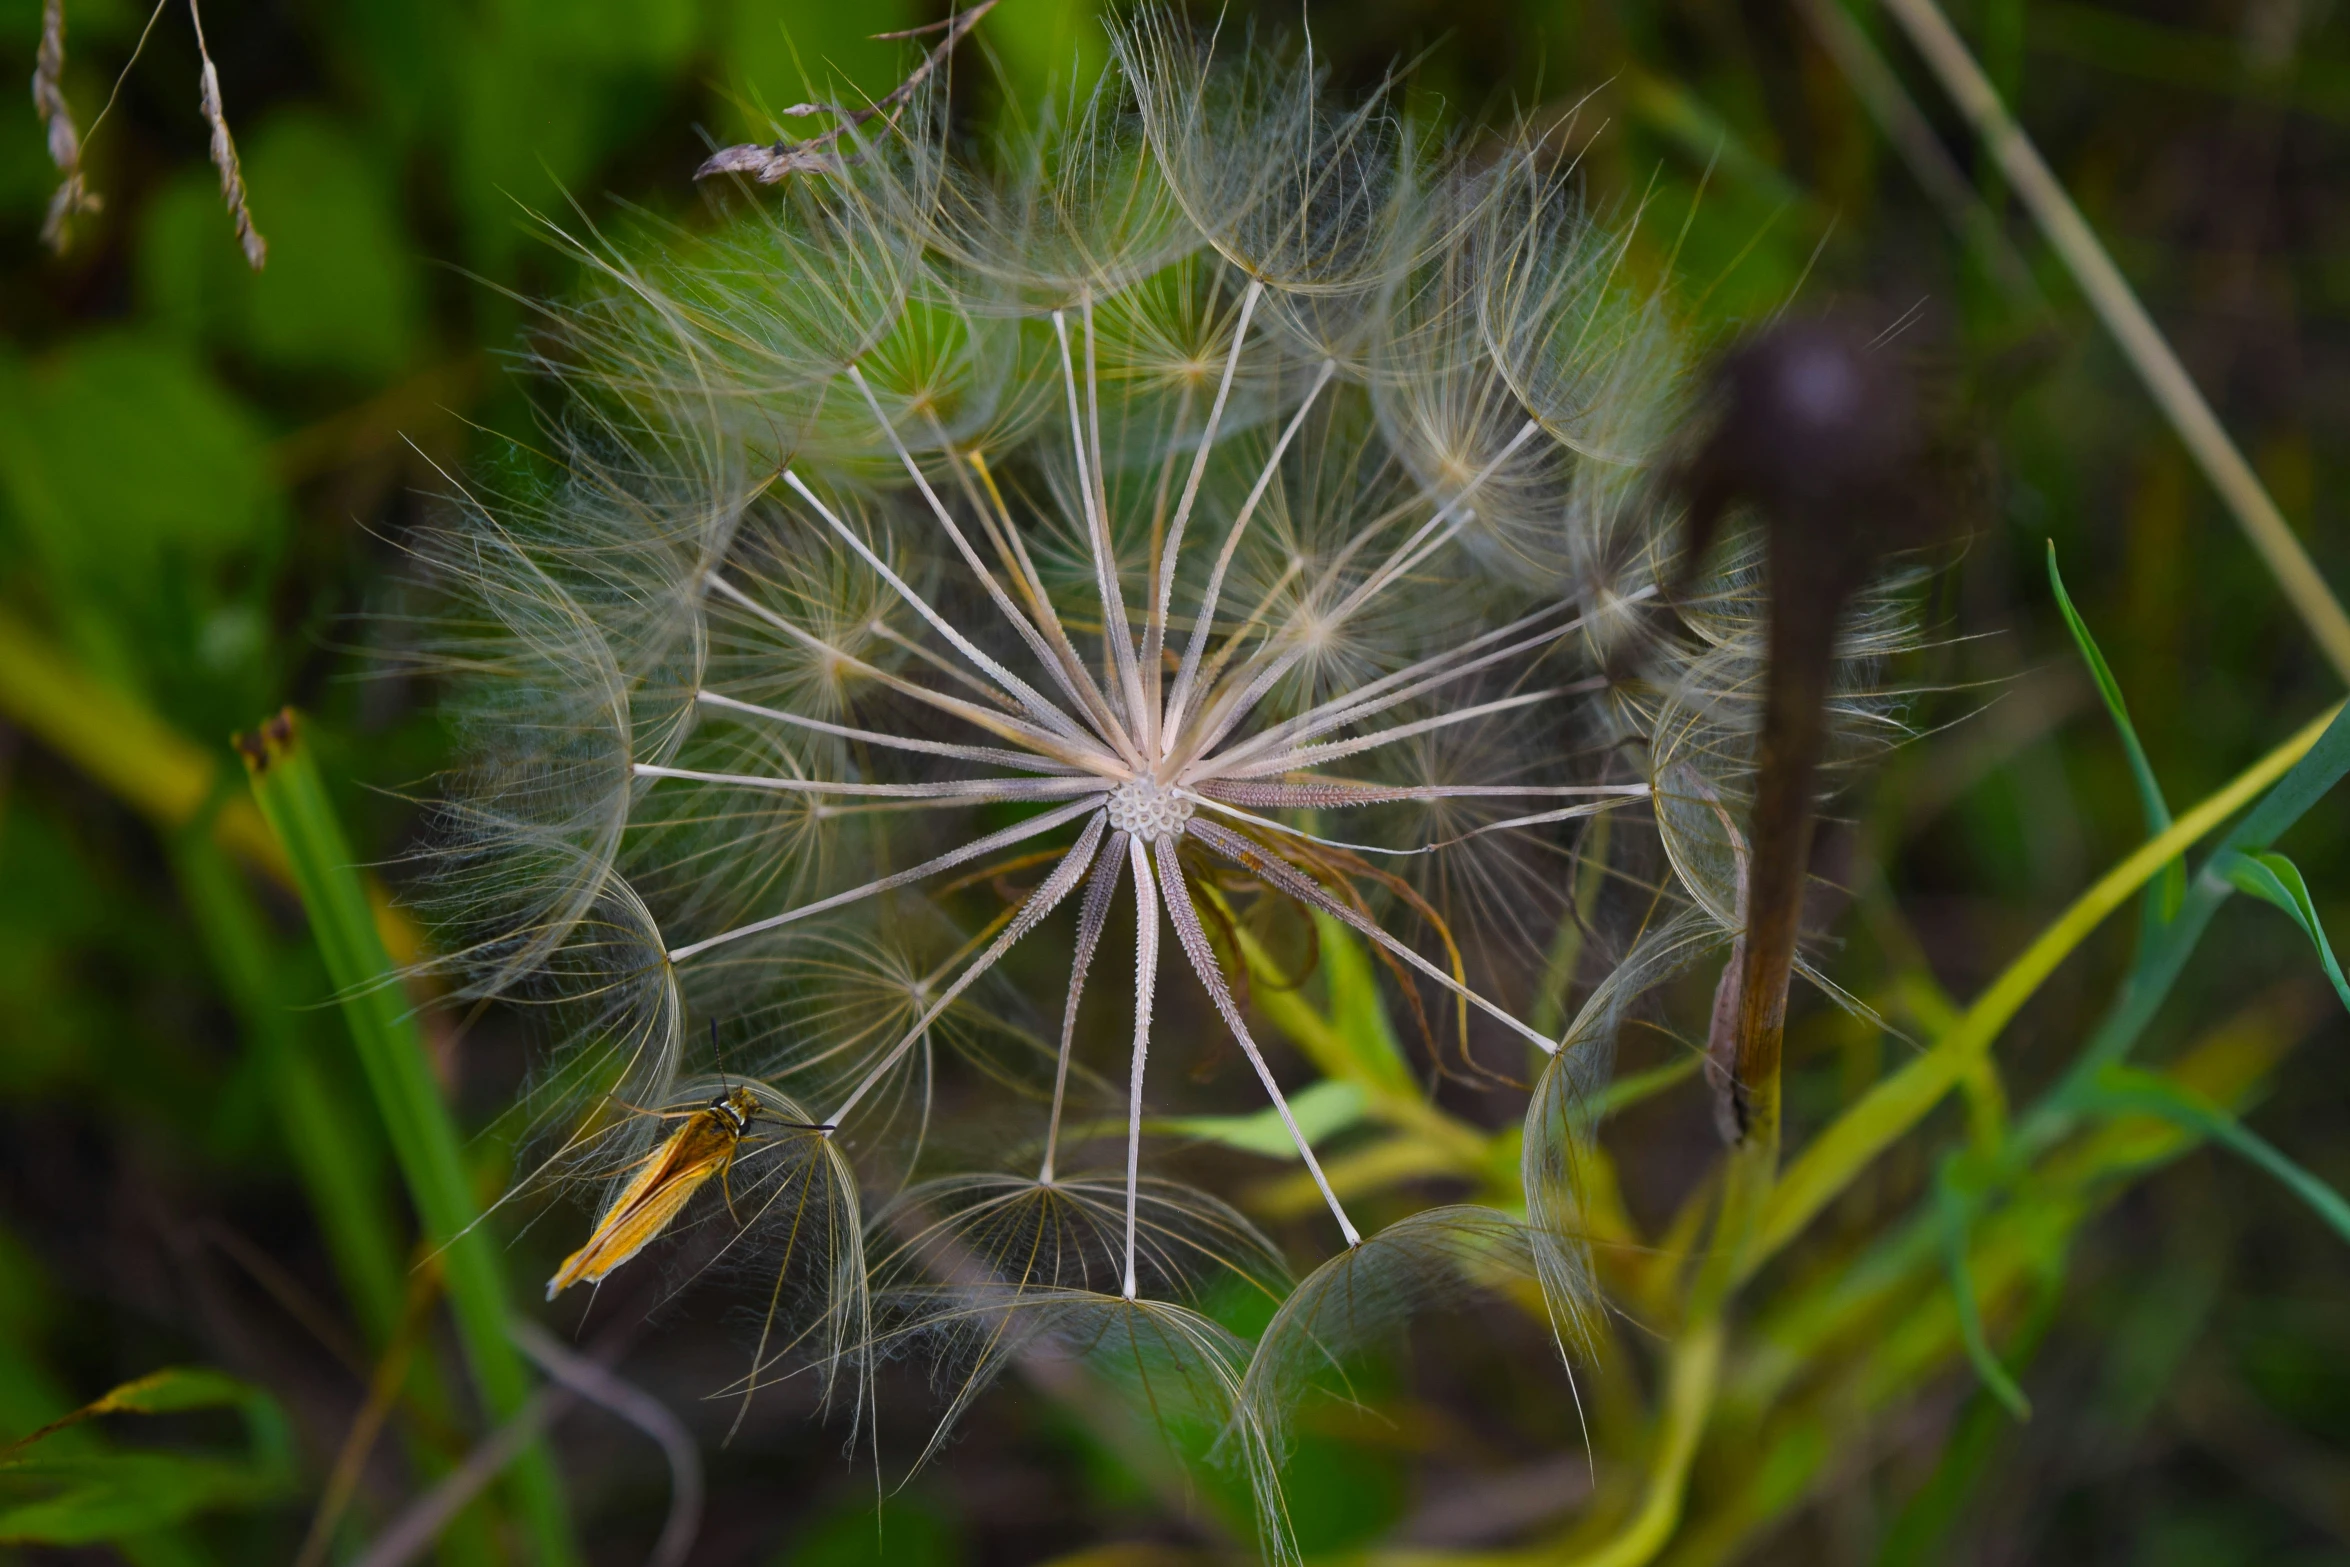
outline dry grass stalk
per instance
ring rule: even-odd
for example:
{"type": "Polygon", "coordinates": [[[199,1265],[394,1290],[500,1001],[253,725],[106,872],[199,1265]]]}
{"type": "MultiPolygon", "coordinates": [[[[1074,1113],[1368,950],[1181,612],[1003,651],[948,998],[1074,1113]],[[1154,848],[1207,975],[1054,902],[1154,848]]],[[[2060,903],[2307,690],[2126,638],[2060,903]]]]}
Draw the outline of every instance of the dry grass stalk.
{"type": "Polygon", "coordinates": [[[222,109],[217,71],[206,44],[197,0],[189,0],[189,11],[200,53],[200,110],[210,130],[210,157],[219,174],[223,201],[234,220],[238,242],[250,268],[260,271],[266,263],[267,243],[252,220],[236,148],[222,109]]]}
{"type": "MultiPolygon", "coordinates": [[[[44,0],[42,35],[31,89],[36,109],[46,128],[50,156],[64,177],[49,205],[42,230],[43,241],[54,253],[63,254],[70,241],[70,223],[75,214],[101,211],[101,198],[90,189],[80,162],[86,139],[79,134],[63,92],[64,38],[63,0],[44,0]]],[[[249,266],[258,272],[265,264],[268,244],[253,222],[235,144],[223,112],[217,69],[208,51],[197,0],[189,0],[189,12],[201,59],[199,109],[211,133],[210,157],[219,173],[223,200],[235,223],[238,241],[249,266]]],[[[159,0],[91,130],[92,137],[104,122],[125,79],[138,60],[167,0],[159,0]]]]}
{"type": "Polygon", "coordinates": [[[884,114],[892,116],[908,102],[956,45],[998,1],[983,0],[978,4],[929,26],[872,35],[878,40],[900,40],[943,28],[946,36],[899,86],[862,110],[809,103],[797,104],[783,111],[788,116],[829,112],[839,120],[832,130],[796,143],[780,139],[771,144],[740,144],[720,149],[695,170],[696,181],[721,174],[747,174],[761,184],[776,184],[793,172],[819,172],[832,166],[837,142],[850,131],[884,114]]]}
{"type": "Polygon", "coordinates": [[[2350,617],[2097,237],[1933,0],[1884,0],[1885,5],[1970,123],[2235,518],[2262,557],[2328,659],[2345,678],[2350,678],[2350,617]]]}
{"type": "Polygon", "coordinates": [[[102,200],[88,188],[81,166],[81,140],[62,86],[64,59],[64,21],[62,0],[44,0],[42,33],[31,90],[35,107],[46,128],[49,155],[64,177],[51,200],[42,227],[42,240],[53,252],[62,254],[69,243],[71,218],[80,213],[98,211],[102,200]]]}

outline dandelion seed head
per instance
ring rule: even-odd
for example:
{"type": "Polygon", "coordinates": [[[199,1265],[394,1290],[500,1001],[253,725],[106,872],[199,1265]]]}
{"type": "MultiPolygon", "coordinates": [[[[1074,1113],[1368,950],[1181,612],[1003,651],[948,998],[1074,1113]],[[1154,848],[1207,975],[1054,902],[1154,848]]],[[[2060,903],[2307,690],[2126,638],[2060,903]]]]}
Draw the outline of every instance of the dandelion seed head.
{"type": "MultiPolygon", "coordinates": [[[[1116,34],[1112,71],[991,156],[951,154],[937,82],[858,123],[707,233],[574,242],[600,286],[563,311],[534,362],[569,398],[549,430],[561,477],[458,501],[425,550],[458,600],[433,649],[463,680],[455,714],[473,756],[445,804],[437,893],[478,991],[546,999],[561,1037],[542,1092],[557,1138],[611,1135],[613,1101],[670,1105],[720,1071],[793,1108],[762,1178],[860,1234],[789,1262],[743,1392],[775,1378],[788,1357],[932,1356],[956,1410],[1018,1355],[1124,1349],[1189,1389],[1262,1471],[1297,1382],[1196,1313],[1203,1279],[1287,1289],[1271,1245],[1219,1199],[1161,1177],[1158,1123],[1206,1035],[1226,1041],[1287,1131],[1349,1261],[1287,1306],[1274,1356],[1301,1357],[1345,1286],[1395,1320],[1514,1270],[1541,1282],[1568,1343],[1586,1343],[1596,1295],[1577,1217],[1579,1114],[1629,1008],[1737,920],[1718,817],[1743,799],[1763,619],[1753,559],[1733,553],[1674,622],[1661,609],[1675,513],[1659,469],[1682,413],[1685,350],[1652,282],[1628,276],[1625,238],[1531,142],[1470,168],[1406,132],[1380,102],[1334,110],[1307,54],[1211,50],[1172,16],[1150,10],[1116,34]],[[1252,1004],[1269,932],[1363,970],[1427,1067],[1517,1081],[1533,1060],[1525,1222],[1462,1208],[1365,1236],[1288,1108],[1297,1077],[1252,1004]],[[1641,892],[1640,925],[1588,982],[1556,956],[1582,866],[1641,892]]],[[[1868,659],[1900,642],[1890,597],[1854,610],[1850,721],[1874,721],[1868,659]]],[[[780,1201],[747,1220],[734,1259],[786,1256],[780,1201]]]]}

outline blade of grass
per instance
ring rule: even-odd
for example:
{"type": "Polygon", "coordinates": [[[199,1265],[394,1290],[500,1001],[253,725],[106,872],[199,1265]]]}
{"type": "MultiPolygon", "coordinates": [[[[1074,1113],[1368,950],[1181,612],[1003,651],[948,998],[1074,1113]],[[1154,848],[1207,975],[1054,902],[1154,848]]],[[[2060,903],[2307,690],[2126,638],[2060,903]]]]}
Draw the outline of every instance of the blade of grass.
{"type": "MultiPolygon", "coordinates": [[[[295,890],[283,850],[251,800],[238,793],[220,797],[221,756],[178,731],[133,697],[82,670],[69,655],[19,619],[0,610],[0,715],[67,760],[165,834],[181,831],[209,811],[209,833],[220,849],[289,890],[295,890]]],[[[419,933],[401,911],[374,897],[372,913],[384,943],[395,955],[419,951],[419,933]]]]}
{"type": "Polygon", "coordinates": [[[2233,854],[2213,868],[2238,889],[2259,897],[2287,913],[2309,937],[2334,988],[2346,1006],[2350,1006],[2350,986],[2329,941],[2301,872],[2287,857],[2273,853],[2233,854]]]}
{"type": "Polygon", "coordinates": [[[1669,1543],[1682,1517],[1688,1474],[1710,1413],[1719,1381],[1725,1338],[1724,1326],[1719,1318],[1688,1324],[1674,1341],[1668,1360],[1662,1417],[1640,1504],[1620,1532],[1592,1552],[1572,1558],[1572,1567],[1642,1567],[1669,1543]]]}
{"type": "MultiPolygon", "coordinates": [[[[1946,1293],[1924,1288],[1943,1263],[1945,1224],[1929,1203],[1903,1226],[1771,1308],[1723,1396],[1725,1415],[1714,1450],[1733,1455],[1770,1447],[1807,1419],[1843,1429],[1914,1405],[1966,1352],[1963,1323],[1946,1293]]],[[[2034,1172],[2034,1180],[1974,1226],[1966,1268],[1987,1299],[2025,1300],[2011,1337],[2008,1370],[2020,1369],[2066,1297],[2067,1263],[2073,1237],[2144,1178],[2200,1145],[2200,1133],[2165,1115],[2132,1108],[2097,1127],[2034,1172]]],[[[2223,1023],[2181,1057],[2171,1079],[2204,1102],[2227,1106],[2245,1101],[2306,1027],[2259,1008],[2223,1023]]],[[[1676,1561],[1722,1561],[1736,1554],[1730,1542],[1752,1538],[1815,1492],[1766,1484],[1768,1459],[1759,1460],[1746,1496],[1768,1495],[1768,1505],[1721,1499],[1722,1475],[1710,1467],[1706,1525],[1677,1547],[1676,1561]]],[[[1952,1521],[1945,1507],[1961,1498],[1928,1495],[1944,1479],[1964,1480],[1963,1430],[1945,1448],[1937,1475],[1915,1499],[1931,1516],[1897,1520],[1877,1558],[1878,1567],[1923,1567],[1944,1557],[1937,1543],[1952,1521]]],[[[2005,1426],[1993,1395],[1978,1394],[1975,1416],[2005,1426]]]]}
{"type": "MultiPolygon", "coordinates": [[[[530,1399],[529,1377],[509,1337],[509,1297],[488,1235],[472,1227],[479,1214],[462,1161],[458,1135],[429,1067],[423,1043],[321,776],[290,708],[239,742],[252,776],[255,800],[285,852],[399,1164],[429,1238],[440,1247],[448,1294],[469,1365],[490,1418],[511,1426],[530,1399]]],[[[544,1567],[566,1567],[578,1559],[552,1456],[535,1435],[515,1462],[511,1481],[519,1514],[544,1567]]]]}
{"type": "MultiPolygon", "coordinates": [[[[2149,838],[2169,829],[2172,819],[2166,799],[2131,720],[2117,679],[2066,591],[2057,564],[2053,539],[2047,541],[2047,569],[2053,594],[2077,648],[2089,670],[2121,740],[2139,797],[2149,838]]],[[[2158,888],[2145,905],[2146,939],[2177,913],[2185,894],[2184,859],[2174,859],[2164,870],[2158,888]]]]}
{"type": "Polygon", "coordinates": [[[260,912],[215,843],[184,838],[174,859],[190,916],[248,1041],[262,1055],[280,1133],[299,1174],[346,1295],[371,1344],[387,1343],[400,1316],[403,1266],[392,1220],[368,1157],[373,1139],[353,1130],[356,1117],[300,1040],[296,1013],[283,991],[270,938],[260,912]]]}
{"type": "Polygon", "coordinates": [[[179,1527],[198,1512],[253,1510],[273,1502],[294,1486],[296,1474],[290,1428],[283,1412],[267,1394],[223,1373],[197,1367],[164,1369],[116,1388],[98,1400],[0,1450],[0,1467],[10,1480],[9,1495],[0,1505],[0,1546],[62,1546],[119,1545],[136,1560],[133,1540],[163,1541],[158,1555],[187,1540],[179,1527]],[[31,1451],[53,1433],[98,1416],[122,1413],[167,1414],[207,1408],[237,1408],[248,1434],[245,1450],[206,1447],[82,1448],[54,1454],[31,1451]]]}
{"type": "MultiPolygon", "coordinates": [[[[2314,798],[2307,779],[2350,766],[2350,727],[2338,722],[2343,710],[2338,704],[2138,849],[2085,892],[2016,959],[1951,1028],[1922,1055],[1881,1081],[1811,1142],[1790,1165],[1772,1195],[1742,1267],[1747,1275],[1790,1241],[1877,1156],[1916,1125],[1963,1076],[1973,1058],[1990,1044],[2050,974],[2102,921],[2185,849],[2292,772],[2278,791],[2305,809],[2314,798]],[[2296,765],[2319,747],[2326,740],[2324,765],[2303,777],[2296,765]]],[[[2279,830],[2265,800],[2240,829],[2279,830]]]]}
{"type": "MultiPolygon", "coordinates": [[[[0,612],[0,714],[66,758],[147,819],[169,831],[186,827],[213,800],[221,758],[179,733],[137,701],[85,673],[66,654],[13,616],[0,612]]],[[[250,801],[233,796],[221,801],[210,826],[221,848],[290,886],[285,857],[250,801]]]]}
{"type": "Polygon", "coordinates": [[[2087,222],[1933,0],[1881,0],[1968,120],[2200,466],[2262,557],[2336,671],[2350,680],[2350,618],[2087,222]]]}
{"type": "Polygon", "coordinates": [[[2350,1241],[2350,1201],[2245,1125],[2231,1112],[2164,1074],[2115,1065],[2100,1072],[2094,1092],[2097,1107],[2154,1115],[2228,1148],[2266,1172],[2299,1197],[2346,1241],[2350,1241]]]}
{"type": "Polygon", "coordinates": [[[1945,1159],[1936,1179],[1936,1209],[1941,1228],[1945,1265],[1963,1347],[1984,1386],[2017,1421],[2029,1420],[2031,1412],[2029,1400],[1989,1344],[1968,1259],[1974,1200],[1960,1186],[1951,1162],[1945,1159]]]}
{"type": "MultiPolygon", "coordinates": [[[[1857,1255],[1758,1308],[1763,1314],[1726,1400],[1746,1409],[1766,1408],[1814,1383],[1812,1371],[1885,1332],[1886,1314],[1907,1301],[1923,1301],[1930,1278],[1941,1269],[1943,1222],[1930,1205],[1923,1204],[1857,1255]]],[[[2004,1243],[1998,1237],[2036,1226],[2050,1206],[2078,1205],[2082,1219],[2118,1199],[2135,1177],[2166,1164],[2197,1146],[2194,1135],[2170,1121],[2125,1116],[2110,1117],[2030,1168],[2027,1201],[2009,1201],[1985,1210],[1970,1239],[1970,1272],[1982,1288],[2004,1243]]],[[[2233,1107],[2248,1101],[2267,1074],[2311,1029],[2289,989],[2271,993],[2199,1034],[2173,1064],[2170,1075],[2209,1102],[2233,1107]]],[[[1996,1172],[2021,1191],[2025,1172],[1996,1172]]]]}
{"type": "MultiPolygon", "coordinates": [[[[418,1349],[412,1327],[419,1280],[432,1280],[425,1301],[438,1299],[438,1272],[407,1272],[381,1174],[381,1148],[363,1109],[350,1104],[344,1087],[314,1055],[298,1019],[315,994],[315,976],[289,982],[284,959],[247,885],[200,820],[175,838],[174,863],[187,908],[249,1046],[261,1057],[272,1109],[344,1291],[368,1341],[384,1354],[375,1381],[384,1386],[387,1365],[397,1362],[399,1373],[387,1386],[439,1429],[451,1426],[454,1406],[442,1358],[428,1340],[418,1349]],[[289,994],[289,983],[303,984],[303,992],[289,994]]],[[[485,1565],[498,1559],[487,1508],[464,1515],[441,1542],[444,1562],[485,1565]]],[[[424,1433],[411,1434],[409,1459],[426,1476],[445,1472],[449,1462],[424,1433]]]]}
{"type": "Polygon", "coordinates": [[[2066,591],[2058,566],[2053,539],[2046,546],[2047,570],[2053,594],[2070,633],[2096,685],[2121,739],[2139,796],[2149,836],[2155,836],[2171,826],[2172,817],[2165,798],[2128,713],[2126,701],[2108,663],[2066,591]]]}
{"type": "Polygon", "coordinates": [[[2263,851],[2350,770],[2350,731],[2336,723],[2229,833],[2200,874],[2190,877],[2184,903],[2155,943],[2142,948],[2121,990],[2072,1067],[2019,1124],[2011,1145],[2017,1157],[2029,1157],[2069,1131],[2100,1071],[2126,1056],[2160,1007],[2219,907],[2238,889],[2218,871],[2234,857],[2263,851]]]}
{"type": "Polygon", "coordinates": [[[1875,46],[1838,0],[1796,0],[1796,8],[1857,97],[1956,236],[1975,252],[1990,277],[2014,304],[2042,314],[2049,308],[2027,265],[1989,204],[1970,182],[1875,46]]]}

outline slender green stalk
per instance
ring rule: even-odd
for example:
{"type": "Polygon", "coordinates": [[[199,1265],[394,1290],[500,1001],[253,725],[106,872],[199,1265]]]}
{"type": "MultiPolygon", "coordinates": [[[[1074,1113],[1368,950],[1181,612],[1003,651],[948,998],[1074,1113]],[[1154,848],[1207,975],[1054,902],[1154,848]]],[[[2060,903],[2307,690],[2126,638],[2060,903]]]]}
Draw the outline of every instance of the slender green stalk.
{"type": "Polygon", "coordinates": [[[2025,262],[1991,208],[1963,172],[1875,46],[1838,0],[1796,0],[1796,9],[1845,78],[1857,98],[1955,234],[1978,255],[1992,279],[2012,301],[2042,313],[2048,306],[2025,262]]]}
{"type": "MultiPolygon", "coordinates": [[[[161,828],[174,831],[194,821],[212,800],[220,769],[218,755],[173,729],[140,702],[84,671],[62,650],[12,616],[0,612],[0,714],[66,758],[118,798],[161,828]]],[[[283,854],[248,800],[231,796],[211,816],[211,834],[221,847],[283,882],[287,875],[283,854]]]]}
{"type": "Polygon", "coordinates": [[[2084,893],[2021,954],[1949,1031],[1922,1055],[1879,1083],[1808,1145],[1787,1170],[1765,1209],[1756,1242],[1742,1262],[1747,1275],[1787,1244],[1874,1159],[1918,1123],[1966,1073],[2047,977],[2098,925],[2169,862],[2267,789],[2315,745],[2342,708],[2337,705],[2174,822],[2169,830],[2149,840],[2084,893]]]}
{"type": "Polygon", "coordinates": [[[1724,1324],[1718,1319],[1687,1324],[1675,1340],[1667,1367],[1664,1412],[1640,1505],[1622,1531],[1594,1551],[1573,1559],[1573,1567],[1639,1567],[1652,1560],[1671,1538],[1682,1517],[1688,1473],[1711,1410],[1718,1385],[1725,1338],[1724,1324]]]}
{"type": "Polygon", "coordinates": [[[183,840],[175,859],[189,913],[251,1046],[262,1057],[273,1110],[347,1297],[371,1345],[388,1343],[401,1311],[403,1265],[393,1223],[368,1155],[373,1139],[351,1135],[352,1111],[298,1037],[297,1016],[276,974],[276,960],[260,913],[215,843],[183,840]]]}
{"type": "MultiPolygon", "coordinates": [[[[409,1362],[396,1384],[428,1419],[446,1428],[454,1405],[441,1362],[428,1342],[420,1353],[398,1347],[407,1332],[403,1248],[382,1180],[380,1143],[304,1039],[297,1008],[312,998],[289,994],[281,956],[250,891],[200,819],[175,842],[174,862],[188,911],[251,1049],[260,1057],[276,1120],[351,1308],[373,1349],[409,1362]]],[[[450,1564],[487,1564],[498,1560],[486,1507],[467,1514],[441,1541],[441,1559],[450,1564]]],[[[446,1471],[448,1458],[420,1437],[411,1442],[411,1458],[427,1476],[446,1471]]]]}
{"type": "MultiPolygon", "coordinates": [[[[136,698],[84,670],[68,653],[14,616],[0,610],[0,716],[39,740],[168,836],[205,817],[211,840],[230,856],[290,890],[294,886],[284,852],[252,800],[238,793],[219,798],[221,763],[215,751],[188,738],[136,698]]],[[[385,944],[396,954],[412,953],[418,946],[418,932],[399,910],[379,904],[372,913],[385,944]]]]}
{"type": "MultiPolygon", "coordinates": [[[[509,1300],[489,1236],[473,1227],[479,1215],[461,1157],[458,1134],[430,1070],[421,1038],[322,779],[290,709],[240,740],[262,814],[282,844],[394,1150],[428,1237],[440,1246],[449,1299],[474,1379],[492,1422],[503,1424],[517,1417],[530,1395],[528,1374],[509,1337],[509,1300]]],[[[534,1440],[516,1457],[510,1482],[519,1513],[542,1567],[567,1567],[578,1559],[555,1467],[543,1441],[534,1440]]]]}
{"type": "Polygon", "coordinates": [[[2197,462],[2267,564],[2332,665],[2350,680],[2350,618],[2089,225],[1933,0],[1882,0],[1971,124],[2197,462]]]}

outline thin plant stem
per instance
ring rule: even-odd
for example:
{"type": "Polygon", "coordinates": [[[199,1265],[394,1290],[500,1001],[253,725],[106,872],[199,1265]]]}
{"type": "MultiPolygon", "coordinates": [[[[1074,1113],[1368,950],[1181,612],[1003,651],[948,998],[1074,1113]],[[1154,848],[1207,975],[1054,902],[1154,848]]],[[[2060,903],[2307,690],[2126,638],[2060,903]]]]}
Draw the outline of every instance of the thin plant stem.
{"type": "Polygon", "coordinates": [[[377,1141],[351,1129],[352,1109],[301,1036],[301,1013],[288,995],[264,916],[215,843],[188,835],[179,844],[174,866],[190,914],[251,1048],[264,1062],[280,1136],[299,1173],[346,1299],[371,1343],[380,1348],[391,1340],[402,1316],[402,1260],[380,1175],[377,1141]]]}
{"type": "Polygon", "coordinates": [[[1643,1567],[1669,1542],[1682,1516],[1688,1474],[1718,1389],[1726,1329],[1718,1316],[1710,1320],[1688,1324],[1676,1338],[1667,1367],[1663,1415],[1641,1502],[1625,1528],[1594,1551],[1571,1559],[1572,1567],[1643,1567]]]}
{"type": "MultiPolygon", "coordinates": [[[[174,729],[140,702],[85,671],[62,649],[12,615],[0,614],[0,714],[64,757],[117,798],[157,826],[171,832],[191,824],[213,798],[220,767],[218,755],[174,729]]],[[[220,847],[283,886],[291,886],[285,856],[249,799],[234,795],[220,800],[210,819],[210,834],[220,847]]]]}
{"type": "MultiPolygon", "coordinates": [[[[252,777],[255,800],[283,847],[399,1164],[429,1240],[438,1245],[459,1337],[484,1406],[499,1423],[514,1422],[531,1397],[527,1372],[509,1337],[509,1299],[490,1237],[475,1226],[480,1214],[462,1158],[459,1136],[430,1069],[420,1031],[377,930],[366,892],[318,768],[290,708],[239,742],[252,777]]],[[[534,1436],[515,1462],[512,1484],[518,1513],[541,1567],[569,1567],[579,1559],[552,1456],[534,1436]]]]}
{"type": "Polygon", "coordinates": [[[2300,542],[2107,252],[1933,0],[1881,0],[1964,114],[2235,518],[2338,673],[2350,681],[2350,618],[2300,542]]]}
{"type": "Polygon", "coordinates": [[[364,1468],[408,1378],[411,1361],[430,1328],[441,1285],[439,1268],[428,1266],[411,1272],[400,1318],[388,1340],[372,1376],[365,1401],[349,1427],[332,1466],[294,1567],[320,1567],[327,1559],[337,1527],[357,1491],[364,1468]]]}
{"type": "Polygon", "coordinates": [[[1796,9],[1873,120],[1958,238],[1978,251],[1995,282],[2014,301],[2044,313],[2049,307],[2028,267],[1988,203],[1972,185],[1868,36],[1837,0],[1796,0],[1796,9]]]}

